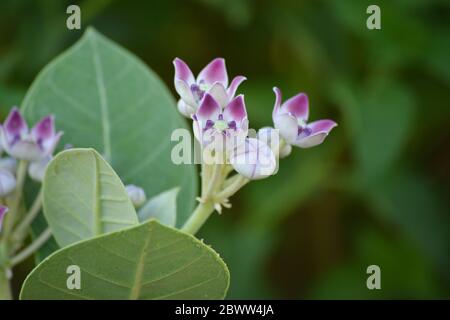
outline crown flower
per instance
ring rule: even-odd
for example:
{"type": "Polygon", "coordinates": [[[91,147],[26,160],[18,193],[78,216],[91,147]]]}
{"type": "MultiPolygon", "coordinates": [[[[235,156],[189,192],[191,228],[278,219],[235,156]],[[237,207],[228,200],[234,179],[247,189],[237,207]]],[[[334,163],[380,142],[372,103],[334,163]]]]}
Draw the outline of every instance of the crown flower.
{"type": "Polygon", "coordinates": [[[173,62],[175,69],[175,75],[174,80],[175,88],[181,99],[178,102],[178,109],[185,117],[191,117],[198,109],[202,100],[206,93],[211,94],[218,103],[221,108],[224,108],[234,97],[239,86],[246,78],[243,76],[236,76],[228,87],[228,76],[225,64],[225,60],[222,58],[213,59],[198,75],[196,79],[189,67],[183,60],[176,58],[173,62]]]}

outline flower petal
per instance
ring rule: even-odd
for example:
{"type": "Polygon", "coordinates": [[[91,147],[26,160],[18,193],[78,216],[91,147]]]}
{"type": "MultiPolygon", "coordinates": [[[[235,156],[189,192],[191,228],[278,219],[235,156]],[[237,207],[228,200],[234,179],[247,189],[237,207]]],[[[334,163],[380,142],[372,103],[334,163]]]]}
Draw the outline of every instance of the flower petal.
{"type": "Polygon", "coordinates": [[[175,89],[178,94],[179,94],[180,98],[184,100],[185,103],[193,107],[197,105],[197,104],[193,95],[190,87],[188,83],[182,80],[175,80],[175,89]]]}
{"type": "Polygon", "coordinates": [[[245,105],[244,96],[240,95],[236,97],[225,107],[224,112],[224,117],[226,121],[234,121],[238,124],[240,124],[246,117],[247,119],[247,114],[245,105]]]}
{"type": "Polygon", "coordinates": [[[280,114],[275,116],[274,121],[275,128],[279,130],[280,135],[285,139],[288,144],[291,144],[296,141],[298,133],[298,125],[297,120],[293,115],[287,114],[280,114]]]}
{"type": "Polygon", "coordinates": [[[28,127],[26,122],[22,115],[17,107],[14,107],[9,114],[5,122],[3,127],[6,140],[9,143],[13,143],[17,139],[28,133],[28,127]]]}
{"type": "Polygon", "coordinates": [[[275,94],[275,102],[273,111],[272,116],[274,121],[275,121],[275,117],[278,113],[280,109],[281,105],[282,98],[282,94],[280,89],[276,87],[273,87],[273,90],[275,94]]]}
{"type": "Polygon", "coordinates": [[[37,161],[31,162],[28,168],[28,173],[31,178],[36,181],[41,182],[43,181],[45,174],[45,172],[49,163],[52,159],[52,158],[51,154],[37,161]]]}
{"type": "Polygon", "coordinates": [[[315,134],[312,134],[308,136],[300,137],[296,141],[291,144],[301,148],[308,148],[316,146],[322,143],[328,134],[326,133],[319,133],[315,134]]]}
{"type": "Polygon", "coordinates": [[[24,140],[19,140],[11,146],[5,146],[6,152],[11,156],[17,159],[25,160],[30,161],[36,161],[42,158],[44,155],[41,147],[36,144],[35,142],[30,139],[24,140]]]}
{"type": "Polygon", "coordinates": [[[283,111],[288,112],[292,114],[299,119],[301,119],[305,121],[307,121],[309,114],[309,106],[307,94],[301,93],[284,102],[281,108],[283,111]]]}
{"type": "Polygon", "coordinates": [[[15,174],[17,167],[17,160],[11,157],[2,157],[4,158],[0,158],[0,170],[5,170],[9,171],[14,174],[15,174]]]}
{"type": "Polygon", "coordinates": [[[243,81],[247,80],[247,78],[243,76],[236,76],[232,81],[227,91],[227,92],[229,99],[235,98],[234,97],[239,86],[243,81]]]}
{"type": "Polygon", "coordinates": [[[280,137],[279,131],[273,128],[269,127],[264,127],[260,129],[259,129],[257,134],[257,138],[268,145],[274,153],[276,156],[279,152],[280,146],[280,137]]]}
{"type": "Polygon", "coordinates": [[[47,139],[51,138],[55,135],[54,116],[50,115],[45,117],[34,126],[31,131],[31,134],[35,141],[43,141],[47,139]]]}
{"type": "Polygon", "coordinates": [[[221,112],[221,109],[219,105],[215,99],[211,95],[207,93],[204,97],[196,114],[196,119],[200,122],[202,127],[205,125],[207,120],[216,120],[221,112]]]}
{"type": "Polygon", "coordinates": [[[309,123],[308,126],[311,130],[312,132],[311,134],[313,135],[317,133],[324,133],[328,134],[333,128],[337,126],[337,123],[332,120],[324,119],[325,120],[320,120],[309,123]]]}
{"type": "Polygon", "coordinates": [[[6,206],[0,205],[0,232],[2,228],[2,224],[5,216],[8,211],[8,208],[6,206]]]}
{"type": "Polygon", "coordinates": [[[213,97],[219,104],[222,109],[228,104],[229,100],[228,95],[225,88],[222,83],[216,82],[208,91],[209,94],[213,96],[213,97]]]}
{"type": "Polygon", "coordinates": [[[270,175],[274,174],[277,168],[277,164],[275,156],[270,148],[263,142],[254,138],[247,138],[245,143],[239,146],[232,154],[230,158],[230,162],[233,167],[238,173],[247,178],[253,180],[265,178],[270,175]]]}
{"type": "Polygon", "coordinates": [[[45,140],[43,140],[42,144],[43,154],[44,158],[46,156],[52,155],[59,141],[63,134],[63,132],[61,131],[57,133],[57,134],[50,138],[45,140]]]}
{"type": "Polygon", "coordinates": [[[203,82],[206,84],[213,84],[217,82],[221,83],[224,87],[228,87],[228,77],[225,64],[225,60],[222,58],[216,58],[207,65],[199,74],[197,78],[197,83],[201,84],[203,82]]]}
{"type": "Polygon", "coordinates": [[[175,58],[173,62],[175,69],[175,81],[177,80],[181,80],[185,82],[189,85],[195,82],[195,77],[194,77],[192,72],[187,64],[182,60],[178,58],[175,58]]]}
{"type": "Polygon", "coordinates": [[[0,170],[0,196],[3,197],[9,194],[15,189],[16,185],[16,179],[15,177],[10,171],[6,170],[0,170]]]}
{"type": "Polygon", "coordinates": [[[184,100],[180,99],[177,104],[177,107],[180,113],[184,116],[188,118],[189,118],[194,114],[196,110],[192,107],[184,102],[184,100]]]}

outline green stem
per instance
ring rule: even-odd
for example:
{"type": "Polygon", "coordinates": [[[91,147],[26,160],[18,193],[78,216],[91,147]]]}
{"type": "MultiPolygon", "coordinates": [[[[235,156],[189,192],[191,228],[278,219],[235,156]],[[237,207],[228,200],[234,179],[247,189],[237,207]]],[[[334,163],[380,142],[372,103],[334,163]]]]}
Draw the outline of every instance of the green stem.
{"type": "Polygon", "coordinates": [[[12,299],[12,295],[9,278],[8,277],[8,269],[4,268],[0,268],[0,300],[10,300],[12,299]]]}
{"type": "Polygon", "coordinates": [[[212,165],[208,165],[203,162],[202,161],[201,168],[201,193],[202,191],[201,197],[202,199],[205,195],[206,187],[207,187],[207,183],[209,180],[211,173],[212,165]]]}
{"type": "Polygon", "coordinates": [[[13,235],[13,239],[16,241],[21,242],[26,235],[26,233],[29,227],[36,217],[40,211],[42,207],[42,203],[43,197],[42,188],[41,188],[32,205],[32,206],[29,211],[25,216],[18,226],[14,229],[13,235]]]}
{"type": "Polygon", "coordinates": [[[213,196],[215,190],[222,180],[222,164],[215,164],[213,168],[212,174],[211,174],[209,182],[204,193],[203,194],[203,199],[205,202],[209,200],[209,198],[213,196]]]}
{"type": "Polygon", "coordinates": [[[14,200],[10,206],[10,210],[5,218],[3,229],[3,241],[9,241],[9,236],[12,231],[16,218],[17,218],[21,200],[22,200],[23,187],[25,180],[28,166],[28,162],[24,160],[20,160],[17,169],[16,179],[17,181],[14,200]]]}
{"type": "Polygon", "coordinates": [[[208,201],[204,203],[200,203],[193,212],[188,220],[184,225],[181,230],[187,233],[195,235],[202,226],[208,219],[214,210],[214,202],[208,201]]]}
{"type": "Polygon", "coordinates": [[[237,176],[239,177],[232,177],[233,180],[226,188],[216,195],[215,200],[219,202],[232,196],[233,195],[246,184],[250,181],[250,180],[240,175],[237,176]]]}
{"type": "Polygon", "coordinates": [[[11,262],[11,266],[14,266],[18,264],[23,261],[31,255],[36,251],[51,237],[52,233],[50,228],[48,228],[42,232],[29,246],[24,249],[11,259],[10,264],[11,262]]]}

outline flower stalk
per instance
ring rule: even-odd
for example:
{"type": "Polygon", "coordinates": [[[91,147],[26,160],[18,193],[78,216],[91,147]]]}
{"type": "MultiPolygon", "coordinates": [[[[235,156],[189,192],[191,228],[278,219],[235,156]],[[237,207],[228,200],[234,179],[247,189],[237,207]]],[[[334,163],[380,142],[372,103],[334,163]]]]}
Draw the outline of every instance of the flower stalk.
{"type": "Polygon", "coordinates": [[[28,165],[28,161],[24,160],[20,160],[17,169],[17,182],[16,189],[13,200],[10,206],[10,210],[9,214],[5,217],[5,221],[3,229],[3,234],[2,241],[9,241],[9,237],[11,232],[18,217],[20,205],[22,198],[23,188],[27,172],[28,165]]]}
{"type": "Polygon", "coordinates": [[[30,209],[23,219],[14,230],[13,233],[12,237],[15,242],[19,242],[20,243],[24,238],[28,229],[31,225],[31,224],[37,216],[42,208],[43,194],[42,188],[40,188],[39,192],[34,201],[30,209]]]}
{"type": "Polygon", "coordinates": [[[9,275],[9,270],[5,267],[0,267],[0,300],[10,300],[12,299],[12,295],[9,278],[8,273],[9,275]]]}

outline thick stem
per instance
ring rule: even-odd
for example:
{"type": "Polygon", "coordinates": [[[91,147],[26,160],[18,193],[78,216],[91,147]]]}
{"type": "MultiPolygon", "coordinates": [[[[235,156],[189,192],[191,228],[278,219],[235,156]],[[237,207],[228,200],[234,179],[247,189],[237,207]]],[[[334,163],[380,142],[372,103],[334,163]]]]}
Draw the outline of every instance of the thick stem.
{"type": "Polygon", "coordinates": [[[204,198],[207,187],[207,183],[209,180],[211,173],[213,165],[209,165],[202,162],[201,167],[201,198],[204,198]]]}
{"type": "Polygon", "coordinates": [[[213,168],[213,170],[210,177],[208,178],[210,179],[207,186],[205,191],[201,193],[203,194],[203,196],[202,200],[207,201],[212,197],[217,187],[222,181],[223,177],[222,176],[222,169],[223,165],[221,164],[215,164],[213,168]]]}
{"type": "Polygon", "coordinates": [[[0,268],[0,300],[10,300],[12,299],[12,295],[9,278],[8,275],[8,270],[5,268],[0,268]]]}
{"type": "Polygon", "coordinates": [[[188,220],[184,225],[181,230],[187,233],[195,235],[198,231],[207,220],[214,211],[214,201],[208,201],[204,203],[199,203],[198,205],[188,220]]]}

